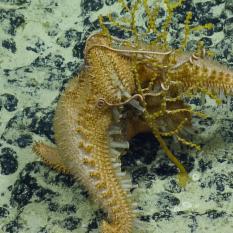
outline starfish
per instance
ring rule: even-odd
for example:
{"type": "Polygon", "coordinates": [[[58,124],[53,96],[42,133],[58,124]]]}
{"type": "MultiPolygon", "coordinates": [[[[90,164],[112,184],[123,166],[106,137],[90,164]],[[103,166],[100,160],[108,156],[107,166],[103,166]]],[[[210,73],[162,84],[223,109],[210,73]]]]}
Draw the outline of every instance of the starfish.
{"type": "Polygon", "coordinates": [[[54,128],[56,143],[56,147],[54,148],[41,143],[36,143],[32,149],[48,164],[55,169],[71,174],[81,182],[87,189],[93,198],[100,203],[103,208],[108,214],[108,218],[111,224],[103,220],[101,228],[103,233],[118,232],[127,233],[132,232],[134,215],[132,210],[131,203],[128,197],[129,192],[122,187],[129,187],[129,181],[124,173],[120,171],[120,163],[117,162],[121,153],[120,150],[127,149],[129,145],[121,135],[121,130],[118,126],[113,124],[112,108],[99,107],[98,99],[103,98],[109,102],[120,103],[122,98],[122,93],[127,93],[132,94],[135,88],[135,85],[129,59],[122,56],[116,52],[106,51],[98,47],[88,48],[94,43],[110,46],[108,39],[100,35],[95,35],[87,42],[85,50],[87,69],[83,71],[76,77],[69,82],[57,105],[54,120],[54,128]]]}
{"type": "MultiPolygon", "coordinates": [[[[180,184],[184,186],[188,180],[188,174],[183,166],[172,153],[166,144],[164,137],[174,136],[183,144],[199,149],[199,146],[187,140],[182,136],[185,129],[191,126],[191,120],[193,115],[205,117],[203,113],[192,110],[183,100],[185,96],[192,96],[196,93],[205,93],[219,102],[217,95],[221,92],[231,95],[233,90],[233,72],[205,58],[206,50],[201,46],[192,54],[185,53],[178,49],[156,49],[155,45],[149,46],[138,41],[138,37],[133,24],[132,29],[137,40],[134,44],[112,37],[99,19],[102,26],[102,32],[91,35],[87,40],[84,51],[85,57],[85,67],[78,76],[70,80],[59,100],[56,108],[54,120],[54,128],[56,145],[49,146],[40,142],[34,144],[33,151],[41,157],[46,164],[58,171],[73,175],[89,192],[93,199],[100,204],[107,214],[107,219],[102,222],[100,228],[102,233],[129,233],[133,232],[136,215],[134,211],[134,205],[130,198],[131,183],[128,176],[120,170],[120,157],[129,147],[128,141],[137,134],[141,132],[152,132],[167,156],[178,168],[180,172],[179,176],[180,184]]],[[[164,36],[158,36],[161,40],[164,36]]]]}

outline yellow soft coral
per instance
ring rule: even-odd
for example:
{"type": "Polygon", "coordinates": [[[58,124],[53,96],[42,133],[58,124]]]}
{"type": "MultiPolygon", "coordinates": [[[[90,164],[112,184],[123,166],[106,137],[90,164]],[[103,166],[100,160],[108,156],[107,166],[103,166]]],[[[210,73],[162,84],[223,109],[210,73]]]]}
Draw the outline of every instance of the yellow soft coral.
{"type": "MultiPolygon", "coordinates": [[[[196,50],[193,54],[183,52],[186,48],[190,35],[193,31],[208,30],[214,26],[210,23],[193,27],[189,26],[192,16],[192,12],[187,12],[184,24],[183,38],[178,49],[171,48],[168,43],[169,27],[172,21],[174,10],[182,5],[183,0],[175,2],[164,1],[167,11],[167,16],[164,21],[160,31],[156,28],[155,19],[159,11],[159,6],[149,7],[147,0],[135,1],[130,10],[124,0],[118,1],[129,14],[129,24],[127,28],[124,21],[121,26],[120,20],[116,21],[111,17],[110,22],[121,29],[127,31],[131,31],[133,38],[125,42],[122,39],[121,44],[126,45],[120,49],[114,49],[114,38],[112,38],[112,47],[108,47],[108,49],[116,51],[120,54],[127,56],[132,60],[132,68],[136,85],[135,93],[141,94],[141,104],[145,110],[141,119],[147,122],[147,125],[159,142],[164,151],[172,162],[177,166],[180,171],[180,183],[183,187],[187,183],[188,177],[186,170],[168,148],[162,137],[175,136],[180,143],[181,143],[200,150],[199,146],[183,138],[180,133],[184,127],[191,126],[191,119],[192,115],[196,115],[200,117],[207,117],[202,113],[194,111],[182,101],[184,97],[195,95],[195,93],[204,93],[215,99],[218,104],[221,102],[217,96],[221,91],[227,94],[232,94],[233,86],[233,76],[231,71],[224,69],[205,58],[207,54],[211,54],[211,52],[205,50],[202,43],[198,43],[196,50]],[[137,30],[136,13],[141,3],[144,7],[148,21],[147,33],[141,32],[137,30]],[[144,38],[151,33],[156,37],[148,43],[144,38]],[[166,133],[161,129],[166,127],[166,133]]],[[[107,30],[102,32],[109,37],[107,30]]],[[[103,20],[100,24],[103,25],[103,20]]]]}

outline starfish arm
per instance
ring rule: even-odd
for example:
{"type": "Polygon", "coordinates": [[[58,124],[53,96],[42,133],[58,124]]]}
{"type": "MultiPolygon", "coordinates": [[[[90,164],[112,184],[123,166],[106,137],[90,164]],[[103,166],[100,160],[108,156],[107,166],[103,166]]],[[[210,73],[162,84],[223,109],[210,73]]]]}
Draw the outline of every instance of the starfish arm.
{"type": "Polygon", "coordinates": [[[111,152],[115,149],[111,146],[108,130],[112,123],[112,119],[111,108],[103,109],[96,106],[97,97],[93,94],[91,83],[87,80],[91,77],[85,77],[85,82],[73,80],[67,88],[65,92],[59,100],[55,115],[54,125],[55,137],[59,152],[62,154],[64,162],[73,176],[86,188],[94,200],[98,202],[108,215],[108,221],[104,221],[101,226],[101,233],[127,233],[132,232],[132,223],[134,218],[130,203],[127,196],[127,192],[121,185],[121,181],[124,177],[120,170],[115,169],[116,164],[112,163],[112,157],[111,152]]]}
{"type": "Polygon", "coordinates": [[[69,174],[69,171],[62,161],[60,156],[56,147],[49,146],[45,144],[40,142],[36,142],[33,146],[32,150],[35,153],[42,159],[44,163],[59,172],[69,174]]]}
{"type": "Polygon", "coordinates": [[[179,68],[178,70],[171,75],[173,80],[181,82],[180,87],[186,90],[191,87],[195,92],[195,89],[200,92],[200,89],[208,91],[218,95],[221,91],[227,95],[233,95],[233,71],[225,67],[221,67],[220,65],[215,62],[203,59],[199,59],[196,63],[191,64],[187,63],[179,68]]]}
{"type": "MultiPolygon", "coordinates": [[[[59,152],[62,156],[62,159],[72,175],[85,187],[95,201],[99,203],[108,216],[106,220],[101,225],[101,233],[131,233],[133,230],[133,225],[135,217],[132,204],[128,196],[131,182],[125,174],[121,172],[120,163],[116,161],[122,150],[128,149],[128,143],[120,132],[118,136],[112,135],[110,131],[113,126],[117,126],[112,107],[117,109],[119,107],[108,106],[109,103],[116,105],[124,103],[125,95],[132,95],[134,88],[134,83],[132,73],[130,67],[130,61],[112,51],[104,51],[98,47],[92,47],[87,44],[86,57],[85,55],[86,63],[89,67],[81,72],[79,76],[71,80],[59,100],[57,106],[54,119],[54,129],[56,144],[59,152]],[[107,106],[98,106],[99,101],[102,97],[105,101],[107,106]]],[[[106,38],[97,35],[88,40],[88,43],[94,43],[97,39],[99,43],[106,43],[106,38]]]]}

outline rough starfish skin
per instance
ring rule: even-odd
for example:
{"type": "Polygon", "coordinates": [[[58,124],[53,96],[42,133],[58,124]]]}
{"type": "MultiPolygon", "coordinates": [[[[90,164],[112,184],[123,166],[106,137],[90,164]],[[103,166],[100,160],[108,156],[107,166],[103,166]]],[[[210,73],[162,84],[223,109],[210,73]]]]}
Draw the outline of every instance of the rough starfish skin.
{"type": "Polygon", "coordinates": [[[222,65],[209,59],[200,58],[192,64],[187,63],[178,69],[176,73],[175,71],[172,79],[181,82],[184,89],[192,87],[197,88],[195,89],[202,88],[208,90],[212,93],[219,95],[221,91],[226,95],[233,95],[233,71],[222,65]]]}
{"type": "MultiPolygon", "coordinates": [[[[121,184],[123,178],[121,173],[115,169],[112,161],[113,155],[109,133],[111,127],[114,123],[114,119],[112,109],[108,107],[99,108],[97,105],[99,98],[104,98],[107,102],[116,104],[126,100],[125,94],[132,96],[136,91],[134,76],[132,70],[132,61],[127,53],[120,53],[106,49],[111,46],[111,42],[105,37],[97,34],[88,39],[85,50],[85,68],[78,77],[70,80],[64,92],[61,96],[58,102],[55,114],[54,123],[54,128],[56,143],[56,147],[48,146],[41,143],[36,143],[32,149],[49,165],[57,170],[71,174],[83,184],[92,196],[102,207],[108,215],[107,221],[104,220],[101,225],[101,233],[129,233],[133,232],[134,218],[135,218],[128,194],[121,184]],[[92,46],[97,44],[107,46],[105,47],[92,46]]],[[[225,70],[209,61],[200,58],[198,61],[188,62],[169,72],[171,80],[180,82],[179,87],[172,85],[166,94],[169,96],[178,95],[183,91],[189,88],[193,88],[198,91],[199,88],[204,88],[209,90],[214,93],[219,93],[221,90],[227,94],[232,94],[233,86],[233,75],[231,71],[225,70]]],[[[185,118],[189,119],[187,126],[191,124],[191,112],[178,112],[176,115],[170,115],[165,113],[160,117],[156,119],[155,125],[159,129],[160,125],[166,126],[166,131],[171,131],[177,128],[181,121],[185,118]]],[[[125,121],[127,128],[125,134],[118,137],[119,140],[129,139],[140,132],[151,131],[153,127],[150,123],[141,121],[143,119],[132,116],[125,121]]],[[[149,67],[143,66],[138,68],[138,72],[141,84],[144,85],[149,81],[155,71],[149,67]]],[[[148,112],[157,112],[161,110],[161,97],[147,97],[146,99],[148,112]]],[[[181,109],[187,106],[180,100],[167,104],[167,110],[172,110],[181,109]]],[[[157,74],[156,85],[160,87],[164,81],[162,77],[162,71],[158,69],[157,74]]],[[[189,58],[188,54],[182,54],[176,57],[176,65],[189,58]]],[[[165,152],[164,144],[160,142],[165,152]]]]}
{"type": "Polygon", "coordinates": [[[106,38],[96,35],[88,41],[86,48],[86,65],[89,67],[69,82],[57,105],[54,121],[54,128],[56,143],[56,150],[41,143],[36,143],[32,149],[42,157],[45,162],[56,169],[70,173],[82,183],[97,202],[99,202],[108,215],[108,221],[103,221],[101,228],[101,233],[128,233],[132,232],[134,216],[130,201],[127,196],[128,193],[122,187],[120,183],[120,179],[117,174],[122,175],[113,168],[109,133],[109,129],[113,123],[112,112],[110,108],[97,108],[97,101],[101,96],[108,101],[116,103],[122,101],[122,91],[131,94],[135,90],[133,76],[130,67],[128,58],[125,58],[115,52],[106,51],[101,48],[91,48],[92,43],[106,44],[106,38]]]}

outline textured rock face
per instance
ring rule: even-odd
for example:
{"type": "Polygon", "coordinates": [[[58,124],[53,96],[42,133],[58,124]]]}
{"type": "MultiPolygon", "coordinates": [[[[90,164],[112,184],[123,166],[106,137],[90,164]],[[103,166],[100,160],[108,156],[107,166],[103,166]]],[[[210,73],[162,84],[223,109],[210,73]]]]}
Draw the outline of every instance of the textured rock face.
{"type": "MultiPolygon", "coordinates": [[[[0,39],[1,43],[0,82],[0,185],[0,231],[5,232],[35,233],[54,232],[97,232],[98,225],[105,215],[96,206],[89,202],[88,195],[70,176],[56,173],[42,164],[30,150],[33,140],[54,141],[52,122],[55,108],[59,94],[64,88],[65,83],[81,68],[85,41],[90,32],[97,29],[97,17],[100,13],[106,15],[113,5],[117,15],[122,9],[113,1],[36,1],[1,1],[0,6],[0,39]]],[[[132,197],[137,201],[142,214],[139,220],[146,232],[150,233],[155,232],[201,232],[210,233],[215,231],[228,233],[232,232],[232,190],[233,186],[232,153],[233,144],[232,137],[232,100],[228,99],[223,107],[217,107],[208,99],[204,106],[200,105],[200,98],[195,98],[191,103],[205,110],[210,117],[204,120],[194,120],[194,124],[198,126],[193,140],[202,145],[203,152],[198,154],[184,147],[180,148],[171,140],[170,145],[190,173],[192,180],[184,191],[178,186],[176,176],[177,170],[167,159],[154,139],[150,134],[140,135],[130,141],[131,150],[122,159],[122,169],[129,173],[134,184],[139,184],[139,188],[132,190],[132,197]]],[[[191,50],[195,40],[202,37],[207,47],[213,47],[217,52],[216,58],[228,65],[233,66],[232,47],[232,28],[233,6],[231,1],[203,1],[193,0],[186,3],[176,12],[177,16],[172,29],[172,44],[176,46],[179,36],[177,30],[184,20],[184,13],[191,10],[194,15],[192,24],[213,22],[215,26],[213,30],[204,35],[195,34],[188,45],[191,50]]],[[[111,31],[114,35],[125,38],[129,35],[113,27],[111,31]]],[[[165,12],[161,11],[159,16],[163,17],[165,12]]]]}

